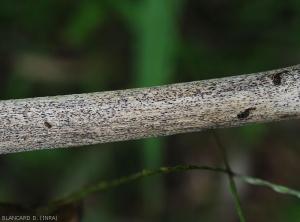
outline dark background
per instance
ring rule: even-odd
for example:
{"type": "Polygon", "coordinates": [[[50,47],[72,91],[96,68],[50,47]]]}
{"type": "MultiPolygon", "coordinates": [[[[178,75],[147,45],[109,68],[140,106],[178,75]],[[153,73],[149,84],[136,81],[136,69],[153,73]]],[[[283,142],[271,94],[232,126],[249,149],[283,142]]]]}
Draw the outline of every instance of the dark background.
{"type": "MultiPolygon", "coordinates": [[[[190,0],[146,0],[60,1],[56,0],[26,1],[5,0],[0,2],[0,96],[2,100],[9,99],[106,91],[192,81],[264,71],[298,64],[300,60],[300,1],[288,1],[254,0],[250,1],[190,0]]],[[[35,205],[43,204],[52,199],[61,197],[86,185],[103,180],[109,180],[146,169],[152,169],[162,166],[184,164],[205,165],[215,167],[224,167],[220,152],[210,131],[206,131],[159,138],[102,144],[75,148],[47,150],[0,155],[0,202],[35,205]]],[[[83,207],[83,222],[108,221],[239,221],[228,185],[228,177],[213,172],[194,171],[174,173],[140,180],[86,197],[83,207]]],[[[217,131],[228,152],[230,164],[235,172],[242,173],[300,190],[300,158],[299,121],[293,120],[227,129],[217,131]]],[[[247,221],[300,221],[300,200],[295,197],[279,194],[265,187],[250,186],[238,180],[238,189],[247,221]]]]}

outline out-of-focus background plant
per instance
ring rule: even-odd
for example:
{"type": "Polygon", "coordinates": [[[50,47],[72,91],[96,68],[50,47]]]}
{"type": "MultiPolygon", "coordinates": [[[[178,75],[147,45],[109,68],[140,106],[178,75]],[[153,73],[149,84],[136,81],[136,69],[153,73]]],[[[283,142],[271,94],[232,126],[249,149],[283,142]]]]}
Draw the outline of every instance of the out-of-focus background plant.
{"type": "MultiPolygon", "coordinates": [[[[56,1],[5,1],[0,1],[0,99],[10,99],[93,92],[159,85],[242,74],[280,68],[300,63],[300,1],[284,1],[256,0],[245,2],[238,1],[150,0],[56,1]]],[[[222,158],[210,131],[206,131],[159,138],[103,144],[67,149],[57,149],[5,155],[0,155],[0,202],[37,205],[67,194],[89,184],[105,179],[111,179],[146,169],[152,169],[166,165],[188,164],[214,166],[223,166],[222,158]]],[[[101,221],[238,221],[233,201],[228,186],[227,177],[210,172],[195,171],[176,173],[144,179],[90,196],[84,200],[82,222],[101,221]]],[[[299,121],[287,121],[227,129],[217,131],[227,150],[232,170],[300,190],[300,170],[300,141],[298,136],[300,129],[299,121]]],[[[280,195],[265,187],[254,187],[238,182],[238,188],[246,219],[252,221],[300,221],[299,200],[292,196],[280,195]]]]}

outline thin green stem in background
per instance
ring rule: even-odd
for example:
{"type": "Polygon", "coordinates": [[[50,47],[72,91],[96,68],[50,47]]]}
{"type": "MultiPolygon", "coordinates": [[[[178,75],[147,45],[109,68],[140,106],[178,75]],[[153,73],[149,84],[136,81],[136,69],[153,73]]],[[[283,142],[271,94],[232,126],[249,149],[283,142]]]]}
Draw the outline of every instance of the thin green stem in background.
{"type": "Polygon", "coordinates": [[[226,151],[217,134],[213,129],[213,134],[218,145],[221,151],[225,164],[226,168],[228,172],[228,176],[229,178],[231,191],[233,195],[238,215],[241,222],[245,222],[244,215],[243,217],[242,207],[240,201],[238,197],[237,191],[233,176],[234,176],[234,174],[231,169],[229,163],[227,156],[226,151]]]}
{"type": "Polygon", "coordinates": [[[59,199],[37,209],[36,210],[36,215],[46,215],[50,214],[64,206],[81,200],[93,193],[101,191],[121,185],[132,181],[140,178],[169,173],[172,172],[190,170],[207,170],[211,171],[224,173],[229,176],[231,192],[232,192],[240,221],[244,222],[245,221],[242,210],[241,204],[239,200],[235,183],[233,178],[236,177],[240,179],[249,184],[255,185],[266,186],[270,187],[275,191],[280,193],[293,195],[300,198],[300,192],[289,188],[271,183],[260,179],[238,174],[233,173],[230,168],[229,162],[224,147],[221,142],[217,134],[214,131],[214,136],[218,145],[220,148],[226,165],[226,169],[203,166],[188,165],[186,166],[179,165],[174,167],[161,167],[157,169],[153,170],[144,170],[141,172],[110,181],[104,182],[100,182],[96,184],[85,187],[75,192],[64,198],[59,199]]]}
{"type": "MultiPolygon", "coordinates": [[[[50,214],[61,207],[75,202],[81,200],[91,194],[111,188],[127,183],[140,178],[152,176],[162,174],[179,171],[192,170],[206,170],[228,174],[229,174],[227,169],[207,167],[208,166],[199,166],[191,165],[183,166],[179,165],[174,167],[161,167],[157,169],[153,170],[147,170],[107,182],[101,182],[94,185],[88,186],[81,189],[66,197],[52,202],[44,206],[37,209],[36,212],[37,215],[45,215],[50,214]]],[[[254,185],[266,186],[270,187],[275,191],[281,193],[293,195],[300,198],[300,192],[289,188],[271,183],[260,179],[238,174],[232,174],[231,177],[236,177],[242,180],[247,183],[254,185]]],[[[238,197],[235,185],[233,180],[230,180],[230,184],[231,190],[234,194],[234,198],[238,197]]],[[[243,218],[243,214],[239,214],[243,211],[239,208],[238,211],[240,218],[243,218]]],[[[235,199],[236,203],[240,200],[235,199]]],[[[244,219],[239,219],[242,221],[244,219]]]]}
{"type": "Polygon", "coordinates": [[[231,191],[233,195],[235,203],[237,210],[237,212],[241,222],[245,222],[245,220],[243,214],[242,207],[238,197],[236,186],[233,178],[232,175],[229,174],[230,185],[231,191]]]}
{"type": "Polygon", "coordinates": [[[157,169],[153,170],[144,170],[141,172],[120,178],[111,181],[96,183],[98,184],[88,186],[81,189],[73,193],[66,197],[52,202],[38,209],[37,210],[38,214],[46,215],[50,212],[53,212],[63,206],[74,202],[82,199],[93,193],[101,191],[121,185],[132,181],[140,178],[152,176],[167,173],[179,171],[192,170],[206,170],[224,173],[228,174],[227,170],[219,168],[215,168],[204,166],[197,166],[191,165],[183,166],[179,165],[174,167],[161,167],[157,169]]]}

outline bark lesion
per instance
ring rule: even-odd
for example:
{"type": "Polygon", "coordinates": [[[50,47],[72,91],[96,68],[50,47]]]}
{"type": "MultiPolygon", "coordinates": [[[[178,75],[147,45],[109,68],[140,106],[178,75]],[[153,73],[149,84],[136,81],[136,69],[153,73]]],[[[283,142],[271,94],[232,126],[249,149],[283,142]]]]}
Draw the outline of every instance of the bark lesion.
{"type": "Polygon", "coordinates": [[[51,128],[52,126],[50,123],[46,122],[44,122],[44,124],[47,128],[51,128]]]}
{"type": "Polygon", "coordinates": [[[270,77],[272,80],[273,84],[277,86],[281,85],[282,81],[281,83],[282,79],[282,75],[288,73],[288,72],[286,69],[285,71],[281,71],[281,72],[271,75],[270,77]]]}
{"type": "Polygon", "coordinates": [[[251,110],[255,110],[257,108],[249,108],[244,111],[238,114],[237,115],[238,120],[239,119],[243,119],[247,118],[250,114],[250,113],[251,110]]]}

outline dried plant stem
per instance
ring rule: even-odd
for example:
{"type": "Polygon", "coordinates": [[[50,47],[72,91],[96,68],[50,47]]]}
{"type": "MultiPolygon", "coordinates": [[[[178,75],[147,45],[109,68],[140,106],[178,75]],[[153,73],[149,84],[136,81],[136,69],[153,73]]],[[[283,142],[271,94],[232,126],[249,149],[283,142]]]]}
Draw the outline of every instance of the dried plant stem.
{"type": "Polygon", "coordinates": [[[70,147],[100,143],[169,135],[173,134],[219,128],[239,126],[250,124],[300,118],[300,65],[291,67],[259,73],[170,85],[146,88],[95,93],[47,97],[0,101],[0,154],[36,150],[49,148],[70,147]]]}

